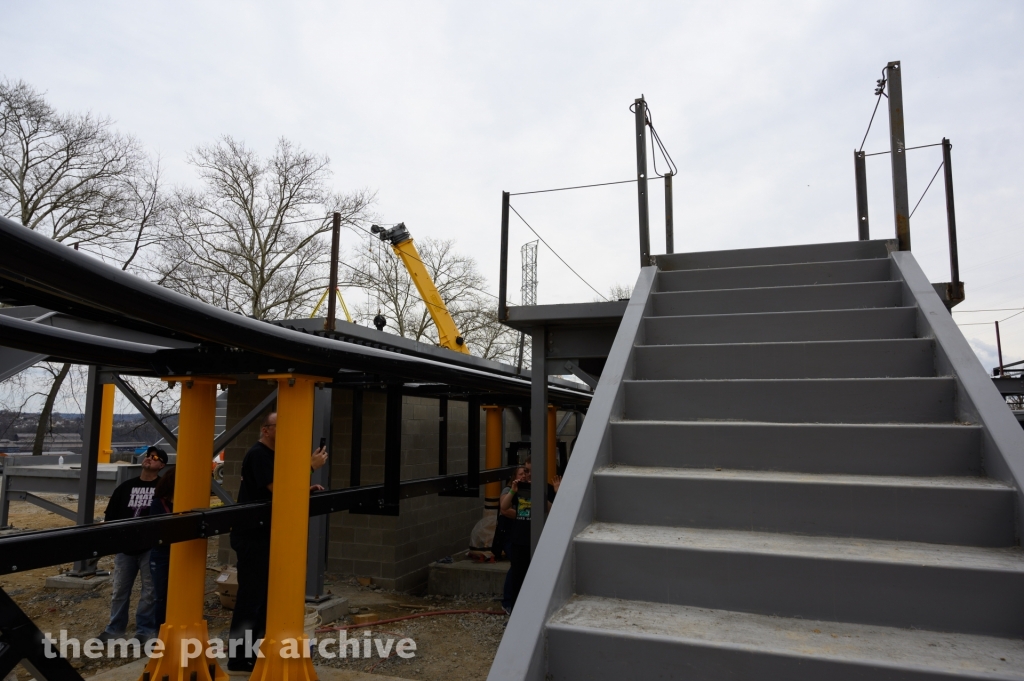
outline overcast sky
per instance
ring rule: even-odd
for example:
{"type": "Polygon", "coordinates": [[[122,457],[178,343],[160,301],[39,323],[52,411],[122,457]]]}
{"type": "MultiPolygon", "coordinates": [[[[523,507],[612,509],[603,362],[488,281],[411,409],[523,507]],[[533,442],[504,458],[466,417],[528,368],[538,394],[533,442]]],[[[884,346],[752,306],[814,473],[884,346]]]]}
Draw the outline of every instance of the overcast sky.
{"type": "MultiPolygon", "coordinates": [[[[647,97],[656,126],[681,171],[675,179],[676,250],[694,251],[856,239],[852,150],[859,145],[871,114],[875,81],[888,60],[902,60],[908,145],[952,139],[961,271],[968,295],[962,309],[1024,308],[1024,277],[1021,273],[1024,81],[1024,5],[1018,2],[695,3],[667,2],[365,2],[6,2],[2,2],[0,76],[34,84],[59,108],[107,114],[161,156],[175,184],[195,181],[184,154],[227,133],[266,153],[281,135],[331,158],[337,189],[375,188],[378,212],[386,222],[405,221],[415,237],[457,238],[460,250],[476,256],[496,293],[501,193],[628,179],[635,176],[633,121],[627,107],[642,93],[647,97]]],[[[614,284],[632,284],[639,270],[634,184],[514,198],[513,205],[586,280],[604,294],[614,284]]],[[[933,281],[949,281],[941,176],[912,218],[913,251],[933,281]]],[[[595,294],[542,247],[539,259],[539,303],[594,300],[595,294]]],[[[880,156],[868,159],[872,236],[893,236],[889,160],[880,156]]],[[[965,332],[988,368],[995,363],[993,320],[1010,317],[1012,311],[955,314],[965,332]]],[[[938,147],[908,154],[911,205],[916,202],[942,158],[938,147]]],[[[1004,361],[1024,358],[1023,314],[1003,325],[1004,361]]],[[[653,246],[664,250],[662,193],[659,185],[651,191],[653,246]]],[[[518,248],[532,237],[522,224],[512,224],[512,299],[518,300],[518,248]]],[[[884,103],[865,146],[868,152],[888,149],[884,103]]],[[[347,247],[365,247],[365,239],[350,233],[347,247]]]]}

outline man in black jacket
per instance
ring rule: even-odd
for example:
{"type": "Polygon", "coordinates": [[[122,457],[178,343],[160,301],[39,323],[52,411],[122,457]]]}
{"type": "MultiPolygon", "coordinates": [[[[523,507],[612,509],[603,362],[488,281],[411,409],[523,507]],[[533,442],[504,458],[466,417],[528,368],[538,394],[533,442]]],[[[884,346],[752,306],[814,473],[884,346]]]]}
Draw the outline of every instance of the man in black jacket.
{"type": "MultiPolygon", "coordinates": [[[[154,614],[154,589],[149,567],[149,550],[139,554],[116,553],[113,580],[111,612],[110,621],[99,638],[104,641],[110,638],[123,638],[127,629],[130,607],[130,598],[137,574],[141,577],[141,592],[136,611],[136,636],[142,644],[158,634],[154,614]]],[[[141,475],[122,483],[113,491],[105,511],[105,522],[138,517],[147,513],[152,501],[160,470],[166,466],[168,459],[166,451],[151,445],[143,458],[141,475]]]]}
{"type": "MultiPolygon", "coordinates": [[[[256,663],[255,644],[265,633],[269,577],[270,529],[269,524],[264,527],[231,531],[230,543],[237,555],[237,573],[238,587],[229,636],[229,671],[251,671],[256,663]]],[[[241,482],[237,499],[238,503],[272,500],[277,412],[271,412],[262,421],[259,441],[248,450],[243,460],[241,472],[241,482]]],[[[323,466],[327,459],[326,446],[312,452],[310,467],[314,471],[323,466]]],[[[311,485],[310,492],[322,490],[320,485],[311,485]]],[[[300,560],[305,561],[305,555],[300,560]]]]}

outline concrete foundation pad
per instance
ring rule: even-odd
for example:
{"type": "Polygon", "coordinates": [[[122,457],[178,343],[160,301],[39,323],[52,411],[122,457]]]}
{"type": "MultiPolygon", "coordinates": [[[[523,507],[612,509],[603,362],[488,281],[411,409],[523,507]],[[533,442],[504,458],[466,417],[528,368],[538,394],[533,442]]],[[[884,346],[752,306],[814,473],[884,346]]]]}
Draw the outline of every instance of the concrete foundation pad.
{"type": "Polygon", "coordinates": [[[334,597],[317,604],[307,603],[307,607],[312,607],[316,609],[320,616],[321,623],[326,624],[341,619],[349,614],[348,598],[334,597]]]}
{"type": "Polygon", "coordinates": [[[433,563],[429,566],[428,585],[428,593],[432,595],[455,596],[478,594],[502,595],[507,571],[510,566],[510,562],[486,563],[474,563],[473,561],[465,560],[451,563],[433,563]]]}
{"type": "Polygon", "coordinates": [[[45,587],[49,588],[90,590],[108,582],[111,580],[111,575],[96,575],[85,578],[72,576],[66,573],[62,573],[57,575],[46,577],[45,587]]]}

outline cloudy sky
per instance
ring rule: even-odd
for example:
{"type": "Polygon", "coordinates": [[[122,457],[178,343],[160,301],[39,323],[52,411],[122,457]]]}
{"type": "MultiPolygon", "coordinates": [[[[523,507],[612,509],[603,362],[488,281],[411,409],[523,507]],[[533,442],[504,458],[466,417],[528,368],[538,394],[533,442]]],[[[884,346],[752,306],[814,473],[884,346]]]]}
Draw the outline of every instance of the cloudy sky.
{"type": "MultiPolygon", "coordinates": [[[[1024,183],[1024,5],[1013,2],[715,2],[364,2],[23,2],[3,1],[1,77],[25,80],[43,91],[58,108],[107,114],[161,156],[173,183],[194,182],[185,152],[228,133],[267,153],[280,136],[330,156],[338,189],[373,188],[383,221],[405,221],[414,235],[457,239],[461,250],[476,256],[496,292],[501,193],[628,179],[635,173],[631,101],[645,94],[661,136],[679,167],[675,203],[677,250],[709,250],[856,239],[852,156],[872,114],[874,84],[887,60],[902,60],[908,145],[952,139],[961,270],[968,295],[958,322],[988,368],[995,363],[993,322],[1024,306],[1020,250],[1024,225],[1021,188],[1024,183]]],[[[614,284],[632,284],[638,269],[635,186],[621,186],[519,197],[512,204],[580,274],[603,294],[614,284]]],[[[914,252],[933,281],[949,281],[941,177],[926,195],[912,222],[914,252]]],[[[542,246],[539,261],[539,303],[589,301],[596,295],[542,246]]],[[[888,159],[868,158],[872,236],[893,235],[888,159]]],[[[942,159],[938,147],[909,154],[910,203],[915,203],[942,159]]],[[[1024,358],[1023,314],[1003,325],[1004,361],[1024,358]]],[[[651,192],[654,249],[664,252],[662,191],[651,192]]],[[[878,152],[888,147],[884,105],[864,148],[878,152]]],[[[518,267],[518,247],[534,237],[518,222],[512,228],[513,271],[518,267]]],[[[367,246],[354,232],[346,237],[349,250],[367,246]]]]}

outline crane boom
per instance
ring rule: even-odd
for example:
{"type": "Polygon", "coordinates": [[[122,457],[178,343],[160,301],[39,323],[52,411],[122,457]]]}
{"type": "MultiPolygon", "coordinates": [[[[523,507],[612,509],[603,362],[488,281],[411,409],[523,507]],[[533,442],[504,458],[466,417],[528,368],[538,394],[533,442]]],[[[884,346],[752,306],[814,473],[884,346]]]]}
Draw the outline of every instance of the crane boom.
{"type": "Polygon", "coordinates": [[[373,233],[378,234],[382,241],[389,241],[393,250],[403,263],[426,306],[437,329],[440,346],[469,355],[469,349],[427,269],[419,255],[412,238],[404,223],[400,223],[389,230],[373,224],[371,228],[373,233]]]}

